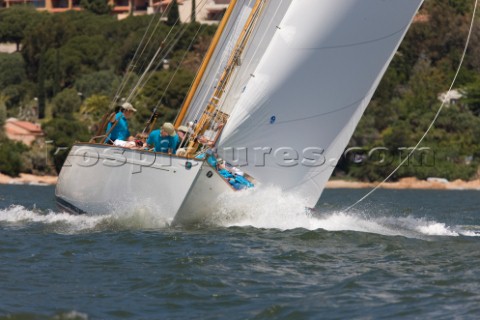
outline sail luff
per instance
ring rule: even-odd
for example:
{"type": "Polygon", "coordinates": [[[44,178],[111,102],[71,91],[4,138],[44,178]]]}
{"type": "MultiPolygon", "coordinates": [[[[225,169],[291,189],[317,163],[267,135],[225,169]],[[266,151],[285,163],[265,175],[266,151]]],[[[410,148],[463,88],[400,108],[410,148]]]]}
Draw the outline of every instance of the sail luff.
{"type": "Polygon", "coordinates": [[[231,16],[237,2],[237,0],[231,0],[230,4],[221,21],[215,34],[211,44],[204,59],[191,88],[179,113],[175,122],[175,128],[181,125],[201,81],[210,62],[214,52],[220,40],[222,34],[231,16]]]}

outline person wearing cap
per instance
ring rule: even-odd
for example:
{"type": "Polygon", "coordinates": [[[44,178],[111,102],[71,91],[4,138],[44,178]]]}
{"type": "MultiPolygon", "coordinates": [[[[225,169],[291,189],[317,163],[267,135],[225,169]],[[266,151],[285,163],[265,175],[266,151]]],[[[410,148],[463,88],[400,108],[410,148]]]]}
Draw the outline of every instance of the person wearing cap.
{"type": "Polygon", "coordinates": [[[172,153],[175,154],[177,148],[179,143],[179,138],[172,123],[165,122],[160,129],[154,130],[151,132],[147,139],[147,145],[150,147],[154,147],[156,152],[172,153]]]}
{"type": "Polygon", "coordinates": [[[130,103],[126,102],[122,104],[120,111],[119,110],[115,116],[115,120],[108,123],[106,131],[107,133],[110,132],[110,133],[107,139],[107,143],[113,143],[117,140],[124,141],[129,141],[134,139],[131,137],[130,132],[128,128],[128,119],[130,119],[137,110],[130,104],[130,103]],[[112,130],[110,129],[114,126],[112,130]]]}

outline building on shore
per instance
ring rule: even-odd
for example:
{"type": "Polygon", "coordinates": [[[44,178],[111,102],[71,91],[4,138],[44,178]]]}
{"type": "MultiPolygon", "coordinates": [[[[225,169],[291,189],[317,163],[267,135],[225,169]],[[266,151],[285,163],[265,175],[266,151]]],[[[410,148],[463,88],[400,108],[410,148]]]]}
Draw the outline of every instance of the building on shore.
{"type": "Polygon", "coordinates": [[[39,139],[43,139],[44,134],[40,126],[34,123],[26,121],[22,121],[14,118],[7,119],[3,128],[7,137],[11,140],[23,142],[25,145],[30,146],[35,141],[39,139]]]}
{"type": "MultiPolygon", "coordinates": [[[[153,14],[155,12],[165,12],[173,0],[108,0],[108,4],[111,6],[113,14],[117,14],[119,19],[124,18],[132,14],[137,15],[153,14]]],[[[54,13],[63,12],[70,10],[82,10],[81,5],[81,0],[4,0],[0,2],[1,6],[8,8],[15,5],[33,5],[37,10],[50,12],[54,13]]],[[[218,23],[229,4],[231,0],[195,0],[196,10],[196,22],[209,24],[218,23]]],[[[192,10],[192,4],[193,0],[176,0],[179,6],[180,18],[181,22],[190,22],[192,10]]]]}

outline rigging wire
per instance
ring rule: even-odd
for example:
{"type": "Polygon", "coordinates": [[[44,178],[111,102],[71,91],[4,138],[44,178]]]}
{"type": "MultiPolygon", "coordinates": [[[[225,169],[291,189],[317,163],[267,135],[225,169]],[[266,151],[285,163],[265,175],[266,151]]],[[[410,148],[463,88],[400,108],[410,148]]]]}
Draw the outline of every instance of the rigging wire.
{"type": "MultiPolygon", "coordinates": [[[[204,79],[209,78],[210,73],[211,74],[216,74],[220,72],[221,67],[226,59],[227,61],[229,56],[230,55],[220,55],[220,63],[218,63],[218,67],[214,70],[209,71],[207,76],[204,76],[204,79]]],[[[199,76],[200,68],[199,68],[196,73],[196,74],[189,87],[188,92],[191,91],[195,82],[195,79],[199,76]]],[[[201,98],[195,100],[206,102],[207,98],[205,98],[209,95],[208,91],[203,94],[201,98]]],[[[201,111],[200,108],[196,108],[196,111],[193,117],[193,119],[197,119],[198,118],[201,111]]],[[[214,88],[217,81],[215,77],[214,79],[213,79],[209,82],[208,86],[210,86],[214,88]]],[[[176,122],[180,113],[180,109],[176,116],[174,122],[176,122]]],[[[232,30],[233,30],[237,27],[232,27],[228,33],[229,34],[231,34],[232,30]]],[[[182,106],[185,103],[186,97],[185,98],[182,102],[182,106]]],[[[206,83],[201,86],[203,87],[207,85],[206,83]]],[[[224,52],[229,51],[226,48],[224,52]]],[[[256,0],[249,0],[250,2],[256,0]]],[[[199,91],[201,90],[197,90],[197,92],[199,91]]]]}
{"type": "MultiPolygon", "coordinates": [[[[158,21],[155,27],[155,28],[152,32],[145,48],[146,49],[148,44],[153,37],[156,31],[160,25],[163,17],[161,17],[158,21]]],[[[170,29],[166,36],[162,41],[160,44],[160,47],[163,46],[166,40],[170,35],[177,23],[179,18],[178,18],[170,29]]],[[[168,15],[169,14],[172,7],[173,2],[172,2],[167,6],[167,10],[164,11],[164,14],[168,15]]],[[[139,70],[143,70],[146,62],[146,60],[144,60],[139,70]]],[[[153,50],[153,45],[149,50],[148,56],[151,54],[153,50]]]]}
{"type": "Polygon", "coordinates": [[[141,40],[139,45],[136,50],[133,57],[128,66],[126,74],[123,78],[112,101],[111,108],[116,104],[121,93],[124,89],[135,67],[135,63],[136,59],[140,59],[148,45],[152,37],[160,22],[163,18],[167,11],[164,11],[159,18],[156,26],[152,33],[147,42],[143,47],[143,50],[139,53],[141,47],[148,33],[153,22],[157,16],[158,11],[154,13],[141,40]]]}
{"type": "MultiPolygon", "coordinates": [[[[218,63],[218,67],[214,70],[210,71],[209,74],[213,73],[217,75],[212,79],[208,85],[209,86],[213,88],[213,91],[215,91],[215,87],[218,81],[217,77],[218,78],[224,70],[220,71],[221,70],[221,66],[228,61],[230,54],[225,55],[225,52],[229,51],[230,49],[225,48],[225,50],[222,55],[221,53],[220,56],[220,63],[218,63]]],[[[199,100],[204,102],[202,103],[208,103],[207,98],[210,94],[214,94],[212,92],[206,91],[199,100]]],[[[193,118],[194,119],[198,119],[202,111],[202,109],[200,108],[196,108],[193,118]]],[[[231,28],[229,32],[230,35],[233,32],[234,35],[234,29],[236,28],[231,28]]],[[[195,80],[192,81],[189,91],[192,88],[195,80]]],[[[207,76],[203,78],[208,78],[208,76],[207,76]]],[[[197,73],[196,77],[197,75],[198,77],[198,71],[197,73]]],[[[178,119],[178,114],[177,117],[178,119]]]]}
{"type": "MultiPolygon", "coordinates": [[[[131,101],[135,99],[138,95],[140,93],[140,89],[144,88],[147,83],[153,76],[153,72],[149,71],[156,71],[162,66],[163,62],[175,47],[184,34],[188,29],[188,24],[183,24],[181,28],[177,31],[169,41],[165,47],[163,47],[167,39],[171,32],[169,34],[164,40],[157,51],[135,86],[131,91],[126,101],[131,101]],[[152,66],[157,58],[161,53],[162,55],[153,69],[152,70],[152,66]],[[166,51],[162,50],[166,48],[166,51]]],[[[187,51],[190,49],[199,32],[202,27],[201,23],[192,40],[192,44],[188,47],[187,51]]],[[[200,9],[206,4],[206,0],[202,0],[202,2],[196,6],[196,10],[200,9]]],[[[179,22],[178,18],[176,22],[171,29],[179,22]]],[[[180,62],[180,63],[184,61],[185,55],[180,62]]],[[[170,83],[174,80],[171,78],[170,83]]],[[[177,74],[175,73],[172,77],[173,77],[177,74]]]]}
{"type": "Polygon", "coordinates": [[[202,25],[201,24],[191,41],[187,49],[184,53],[180,62],[171,77],[166,87],[165,88],[161,97],[158,101],[155,107],[155,108],[159,107],[174,79],[176,75],[181,67],[181,63],[185,60],[186,56],[192,47],[202,27],[202,25]]]}
{"type": "MultiPolygon", "coordinates": [[[[441,104],[438,110],[430,124],[420,139],[417,143],[411,150],[407,156],[401,162],[384,180],[379,183],[369,192],[353,204],[342,211],[347,212],[369,197],[394,175],[410,158],[417,150],[419,146],[423,141],[426,137],[434,125],[441,113],[446,103],[446,99],[444,99],[441,104]]],[[[457,79],[463,65],[470,42],[474,26],[478,2],[480,0],[475,0],[475,5],[473,11],[470,27],[468,34],[463,52],[457,69],[451,84],[448,90],[447,95],[452,91],[457,79]]]]}
{"type": "MultiPolygon", "coordinates": [[[[130,92],[128,97],[125,101],[131,101],[132,97],[140,86],[150,70],[151,67],[154,63],[159,54],[163,52],[164,47],[163,46],[164,42],[168,39],[171,33],[180,20],[180,16],[177,19],[170,29],[170,30],[165,38],[162,42],[147,66],[140,77],[136,84],[130,92]]],[[[174,37],[169,43],[172,41],[178,41],[177,37],[179,33],[179,31],[178,30],[174,37]]],[[[155,68],[158,68],[158,64],[157,67],[155,68]]]]}
{"type": "MultiPolygon", "coordinates": [[[[218,120],[217,116],[218,112],[222,112],[224,104],[227,85],[231,83],[231,78],[235,72],[237,62],[244,50],[247,43],[245,43],[240,47],[235,47],[231,54],[228,58],[228,60],[232,59],[232,64],[225,67],[223,74],[230,74],[227,78],[221,81],[219,87],[215,89],[215,92],[222,92],[222,102],[218,101],[215,105],[216,105],[212,116],[208,122],[204,123],[203,127],[214,127],[214,125],[218,120]]],[[[245,34],[244,36],[246,40],[251,37],[254,30],[255,32],[255,27],[259,22],[257,18],[262,15],[261,14],[266,5],[266,1],[262,1],[254,13],[252,19],[253,23],[244,30],[245,34]]],[[[207,104],[211,104],[210,100],[207,104]]]]}

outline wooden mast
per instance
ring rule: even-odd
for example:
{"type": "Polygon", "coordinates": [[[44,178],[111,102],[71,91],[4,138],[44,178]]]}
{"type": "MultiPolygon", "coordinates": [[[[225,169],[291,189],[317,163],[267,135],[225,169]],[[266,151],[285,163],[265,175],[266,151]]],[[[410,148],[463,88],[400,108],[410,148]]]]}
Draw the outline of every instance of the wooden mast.
{"type": "Polygon", "coordinates": [[[238,0],[232,0],[223,17],[223,18],[218,27],[211,44],[203,61],[198,73],[197,74],[190,90],[188,94],[177,118],[175,122],[175,127],[177,128],[182,124],[183,120],[201,81],[216,48],[222,35],[225,28],[232,14],[234,8],[238,0]]]}
{"type": "MultiPolygon", "coordinates": [[[[203,114],[198,122],[193,135],[193,139],[202,135],[207,130],[210,122],[216,119],[225,124],[226,119],[219,120],[223,117],[217,113],[218,103],[221,99],[225,91],[225,88],[232,76],[236,66],[240,63],[240,58],[253,30],[253,28],[262,10],[262,5],[266,0],[257,0],[238,39],[236,44],[223,73],[222,74],[216,86],[213,94],[203,114]]],[[[198,147],[198,141],[191,140],[189,144],[188,149],[188,153],[192,153],[196,151],[198,147]]],[[[215,143],[219,136],[220,132],[218,132],[213,142],[215,143]]]]}

